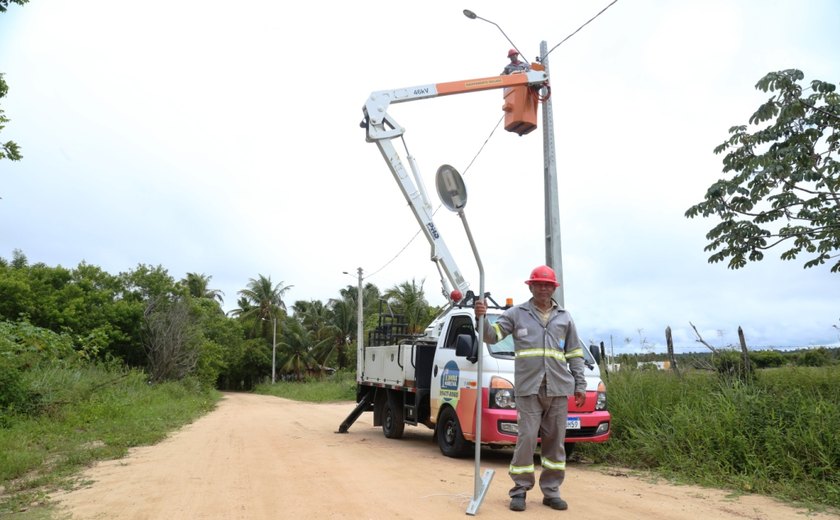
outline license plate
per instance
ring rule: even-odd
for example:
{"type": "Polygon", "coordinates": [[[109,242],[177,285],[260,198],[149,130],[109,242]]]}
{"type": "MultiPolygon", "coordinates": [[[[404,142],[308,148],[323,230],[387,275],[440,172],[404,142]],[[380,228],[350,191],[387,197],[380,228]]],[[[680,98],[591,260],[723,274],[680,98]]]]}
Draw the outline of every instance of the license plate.
{"type": "Polygon", "coordinates": [[[567,420],[567,430],[577,430],[581,428],[581,425],[580,418],[576,417],[568,417],[567,420]]]}

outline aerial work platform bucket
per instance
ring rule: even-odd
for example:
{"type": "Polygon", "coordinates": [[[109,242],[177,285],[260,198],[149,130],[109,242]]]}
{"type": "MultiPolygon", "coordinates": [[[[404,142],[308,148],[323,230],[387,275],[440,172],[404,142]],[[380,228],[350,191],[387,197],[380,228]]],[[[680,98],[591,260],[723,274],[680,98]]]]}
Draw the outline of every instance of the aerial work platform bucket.
{"type": "Polygon", "coordinates": [[[516,133],[521,136],[529,133],[537,128],[537,109],[538,101],[536,93],[527,85],[521,85],[504,89],[504,103],[502,108],[505,113],[505,130],[516,133]]]}

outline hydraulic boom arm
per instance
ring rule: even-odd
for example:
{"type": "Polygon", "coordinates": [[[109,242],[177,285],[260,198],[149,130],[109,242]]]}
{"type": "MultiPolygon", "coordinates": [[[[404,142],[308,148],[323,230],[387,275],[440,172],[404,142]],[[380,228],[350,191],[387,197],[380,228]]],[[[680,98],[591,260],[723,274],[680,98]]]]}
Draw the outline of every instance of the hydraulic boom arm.
{"type": "MultiPolygon", "coordinates": [[[[448,95],[520,86],[540,86],[547,83],[547,74],[542,70],[532,70],[525,73],[497,76],[452,82],[422,85],[413,87],[372,92],[363,108],[365,117],[363,124],[367,132],[365,141],[376,143],[432,248],[431,259],[442,270],[453,287],[465,295],[470,286],[463,277],[433,221],[433,210],[428,198],[425,187],[413,157],[406,154],[414,179],[408,176],[400,156],[393,145],[392,139],[403,136],[405,130],[388,113],[388,106],[393,103],[399,103],[448,95]]],[[[444,296],[449,297],[449,288],[443,279],[444,296]]],[[[535,64],[534,69],[542,68],[535,64]]]]}

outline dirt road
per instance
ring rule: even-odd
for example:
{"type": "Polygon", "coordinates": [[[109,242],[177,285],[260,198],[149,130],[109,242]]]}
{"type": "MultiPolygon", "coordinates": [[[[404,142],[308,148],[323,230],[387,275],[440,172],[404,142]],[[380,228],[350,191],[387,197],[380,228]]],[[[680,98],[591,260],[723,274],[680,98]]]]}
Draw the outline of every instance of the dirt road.
{"type": "MultiPolygon", "coordinates": [[[[372,428],[372,414],[363,414],[346,435],[333,433],[352,408],[352,403],[311,404],[252,394],[226,394],[216,410],[154,446],[134,449],[126,458],[99,464],[83,473],[89,487],[54,496],[63,512],[75,519],[243,519],[310,518],[325,519],[464,518],[474,490],[474,459],[452,460],[441,455],[427,427],[408,427],[402,440],[386,439],[379,428],[372,428]]],[[[699,518],[773,520],[804,519],[801,511],[767,498],[753,496],[731,497],[725,492],[695,487],[652,483],[624,471],[599,469],[570,463],[562,492],[569,505],[569,512],[557,512],[541,505],[539,491],[530,493],[526,513],[509,512],[507,491],[511,483],[506,473],[511,451],[483,450],[481,467],[495,469],[495,475],[476,517],[488,519],[543,518],[691,520],[699,518]]],[[[828,514],[812,514],[813,519],[839,518],[828,514]]]]}

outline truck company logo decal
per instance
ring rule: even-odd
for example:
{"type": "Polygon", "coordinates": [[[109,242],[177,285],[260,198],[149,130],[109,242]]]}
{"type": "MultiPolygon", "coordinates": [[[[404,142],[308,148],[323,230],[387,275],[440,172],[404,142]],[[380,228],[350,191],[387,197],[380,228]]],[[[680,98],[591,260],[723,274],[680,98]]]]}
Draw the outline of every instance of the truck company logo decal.
{"type": "Polygon", "coordinates": [[[492,79],[485,79],[465,82],[465,87],[475,87],[479,86],[488,85],[500,84],[503,80],[494,78],[492,79]]]}
{"type": "Polygon", "coordinates": [[[434,239],[436,239],[440,238],[440,236],[436,229],[436,228],[433,222],[428,222],[426,225],[427,229],[428,228],[431,235],[434,239]]]}
{"type": "Polygon", "coordinates": [[[443,372],[442,370],[440,385],[440,395],[443,400],[447,402],[450,402],[458,399],[459,393],[458,387],[459,385],[459,369],[455,361],[449,361],[445,366],[443,372]]]}

